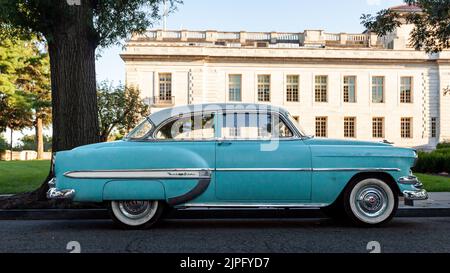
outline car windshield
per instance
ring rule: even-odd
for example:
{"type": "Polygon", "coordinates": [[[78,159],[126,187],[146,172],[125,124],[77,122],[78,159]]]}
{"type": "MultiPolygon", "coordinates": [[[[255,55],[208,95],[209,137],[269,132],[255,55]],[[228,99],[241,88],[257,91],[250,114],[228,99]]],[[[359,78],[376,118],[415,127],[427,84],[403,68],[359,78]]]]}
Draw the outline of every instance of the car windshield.
{"type": "Polygon", "coordinates": [[[153,127],[153,126],[149,119],[147,118],[143,121],[126,136],[126,139],[129,140],[133,140],[142,139],[153,127]]]}

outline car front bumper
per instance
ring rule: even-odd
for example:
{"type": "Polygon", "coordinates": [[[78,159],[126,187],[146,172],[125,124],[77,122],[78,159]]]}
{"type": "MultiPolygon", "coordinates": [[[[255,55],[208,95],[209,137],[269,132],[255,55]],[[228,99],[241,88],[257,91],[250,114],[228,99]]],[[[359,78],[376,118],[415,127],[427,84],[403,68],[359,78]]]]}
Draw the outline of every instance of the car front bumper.
{"type": "Polygon", "coordinates": [[[47,198],[49,199],[68,200],[72,200],[75,196],[75,190],[73,189],[57,190],[56,187],[56,178],[52,178],[48,183],[49,187],[49,189],[47,192],[47,198]]]}
{"type": "Polygon", "coordinates": [[[428,195],[427,190],[423,189],[423,185],[417,177],[410,175],[412,176],[403,177],[399,178],[398,183],[404,185],[409,186],[409,189],[401,191],[405,199],[405,204],[408,205],[413,205],[413,201],[420,200],[426,200],[428,199],[428,195]]]}

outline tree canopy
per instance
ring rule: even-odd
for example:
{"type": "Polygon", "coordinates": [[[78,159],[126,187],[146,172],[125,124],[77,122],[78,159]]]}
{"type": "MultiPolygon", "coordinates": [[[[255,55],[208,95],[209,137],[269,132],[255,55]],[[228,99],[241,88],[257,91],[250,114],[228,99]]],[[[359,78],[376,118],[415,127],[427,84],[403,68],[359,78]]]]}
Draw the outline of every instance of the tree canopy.
{"type": "Polygon", "coordinates": [[[424,50],[429,53],[435,53],[450,48],[450,0],[404,0],[405,4],[416,6],[422,11],[414,11],[403,14],[391,9],[385,9],[380,11],[375,15],[365,14],[361,16],[362,24],[369,30],[375,32],[381,37],[393,31],[403,24],[413,24],[414,28],[411,34],[410,42],[412,46],[418,50],[424,50]]]}
{"type": "Polygon", "coordinates": [[[122,85],[114,86],[108,82],[104,81],[98,85],[97,92],[99,113],[100,139],[106,142],[113,131],[117,131],[122,135],[134,128],[143,117],[149,114],[149,108],[139,96],[139,90],[133,88],[129,88],[122,85]]]}
{"type": "MultiPolygon", "coordinates": [[[[160,7],[163,0],[80,0],[79,5],[88,5],[93,14],[93,20],[88,26],[92,42],[96,48],[97,46],[106,47],[115,44],[120,44],[121,41],[136,32],[141,33],[145,32],[155,21],[160,19],[160,7]]],[[[68,20],[76,20],[77,18],[70,15],[75,11],[67,7],[79,4],[75,1],[51,0],[0,0],[0,38],[6,35],[9,37],[21,37],[33,34],[42,34],[49,42],[56,38],[55,31],[55,26],[59,24],[61,19],[68,20]],[[54,2],[62,2],[67,8],[61,9],[61,3],[54,2]]],[[[182,0],[167,0],[170,9],[174,10],[177,4],[182,3],[182,0]]]]}

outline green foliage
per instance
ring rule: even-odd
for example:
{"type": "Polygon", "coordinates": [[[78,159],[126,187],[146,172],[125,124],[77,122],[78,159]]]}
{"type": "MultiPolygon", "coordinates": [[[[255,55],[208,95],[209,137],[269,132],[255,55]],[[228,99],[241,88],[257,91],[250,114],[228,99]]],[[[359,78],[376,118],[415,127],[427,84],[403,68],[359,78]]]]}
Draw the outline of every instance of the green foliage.
{"type": "Polygon", "coordinates": [[[436,148],[439,149],[443,149],[450,148],[450,142],[441,142],[443,143],[439,143],[436,148]]]}
{"type": "Polygon", "coordinates": [[[439,52],[450,47],[450,0],[404,0],[406,4],[418,6],[423,10],[420,12],[412,12],[402,16],[394,11],[387,9],[379,11],[375,16],[368,14],[362,15],[361,19],[363,24],[367,29],[375,32],[380,36],[388,34],[404,23],[411,24],[415,26],[411,34],[410,44],[417,49],[423,49],[429,53],[434,53],[439,52]]]}
{"type": "MultiPolygon", "coordinates": [[[[148,115],[149,109],[148,107],[140,97],[138,89],[128,88],[122,85],[114,86],[106,81],[99,84],[97,88],[98,110],[100,130],[100,136],[102,141],[107,141],[111,134],[115,132],[122,136],[136,126],[139,121],[145,116],[148,115]]],[[[115,136],[114,139],[120,138],[120,136],[115,136]]]]}
{"type": "MultiPolygon", "coordinates": [[[[31,150],[36,151],[37,149],[36,136],[34,135],[24,135],[20,140],[22,143],[13,148],[16,150],[22,151],[25,150],[31,150]]],[[[44,135],[43,137],[44,143],[44,151],[51,151],[52,145],[52,138],[44,135]]]]}
{"type": "MultiPolygon", "coordinates": [[[[107,47],[113,44],[117,44],[127,38],[134,33],[142,33],[148,29],[155,21],[160,19],[160,8],[163,0],[130,0],[126,1],[108,0],[80,0],[82,5],[88,6],[92,12],[93,16],[93,21],[90,25],[90,30],[93,44],[103,47],[107,47]]],[[[76,5],[71,6],[64,0],[0,0],[0,38],[5,37],[28,37],[32,34],[36,34],[43,35],[50,43],[55,37],[55,26],[57,26],[60,19],[69,20],[76,17],[71,15],[77,11],[76,5]]],[[[174,10],[176,5],[183,2],[180,0],[168,0],[170,10],[174,10]]]]}
{"type": "Polygon", "coordinates": [[[6,40],[0,41],[0,81],[0,132],[5,130],[6,127],[18,130],[32,126],[35,118],[42,118],[45,124],[50,123],[50,77],[49,60],[48,55],[39,49],[40,43],[35,37],[33,40],[6,40]]]}
{"type": "Polygon", "coordinates": [[[434,174],[445,172],[450,173],[450,148],[443,149],[439,149],[434,151],[430,153],[423,152],[419,152],[419,156],[417,164],[414,168],[414,171],[422,173],[436,173],[434,174]]]}
{"type": "Polygon", "coordinates": [[[29,97],[24,93],[17,90],[14,94],[8,95],[0,93],[0,132],[4,131],[7,127],[13,130],[20,130],[29,127],[33,125],[32,121],[33,113],[30,104],[29,97]]]}
{"type": "Polygon", "coordinates": [[[0,136],[0,153],[5,151],[9,147],[7,142],[3,135],[1,133],[0,136]]]}

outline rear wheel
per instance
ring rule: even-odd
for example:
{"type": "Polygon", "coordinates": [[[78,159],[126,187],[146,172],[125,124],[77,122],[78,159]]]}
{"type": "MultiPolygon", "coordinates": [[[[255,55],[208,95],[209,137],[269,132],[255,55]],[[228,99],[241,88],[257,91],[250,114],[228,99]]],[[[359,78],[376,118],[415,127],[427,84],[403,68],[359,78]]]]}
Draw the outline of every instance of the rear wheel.
{"type": "Polygon", "coordinates": [[[161,216],[164,208],[163,203],[159,201],[111,201],[109,208],[110,213],[113,220],[119,227],[127,229],[144,229],[149,228],[155,224],[161,216]]]}
{"type": "Polygon", "coordinates": [[[353,223],[360,226],[376,226],[384,224],[390,221],[394,216],[398,207],[398,197],[395,192],[388,183],[377,178],[368,178],[363,180],[351,182],[344,192],[344,209],[347,216],[351,221],[353,223]]]}

